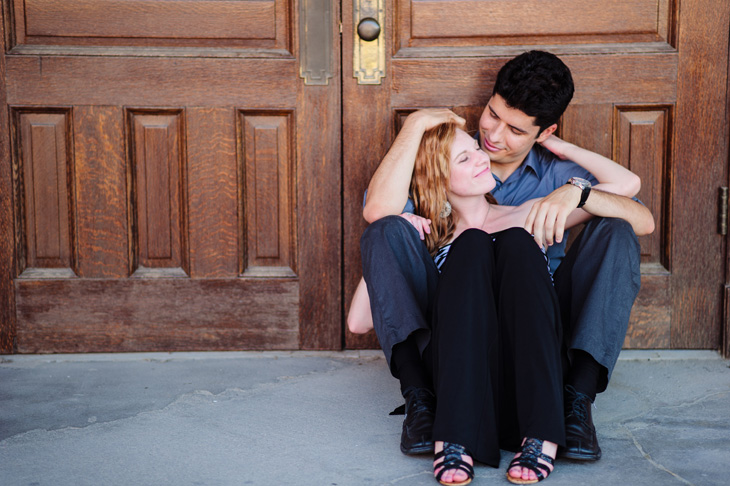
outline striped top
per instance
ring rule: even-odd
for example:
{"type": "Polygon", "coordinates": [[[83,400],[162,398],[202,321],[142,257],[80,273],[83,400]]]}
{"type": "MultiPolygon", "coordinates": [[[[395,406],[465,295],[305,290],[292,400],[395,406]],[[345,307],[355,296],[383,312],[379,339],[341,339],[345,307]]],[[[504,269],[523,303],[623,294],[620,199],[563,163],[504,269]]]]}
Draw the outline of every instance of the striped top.
{"type": "MultiPolygon", "coordinates": [[[[449,243],[439,248],[436,254],[433,258],[435,264],[440,274],[441,273],[443,264],[446,260],[451,247],[452,243],[449,243]]],[[[550,266],[550,261],[546,251],[544,247],[541,250],[545,259],[548,271],[552,280],[552,274],[550,266]]],[[[495,236],[489,235],[492,237],[492,241],[496,240],[495,236]]]]}

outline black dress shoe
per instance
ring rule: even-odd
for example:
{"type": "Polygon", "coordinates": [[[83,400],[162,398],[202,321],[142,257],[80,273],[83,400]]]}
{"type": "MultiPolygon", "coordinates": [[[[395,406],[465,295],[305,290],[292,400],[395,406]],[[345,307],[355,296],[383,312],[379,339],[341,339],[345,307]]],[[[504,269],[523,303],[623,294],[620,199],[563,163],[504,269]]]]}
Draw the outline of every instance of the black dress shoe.
{"type": "Polygon", "coordinates": [[[433,425],[435,416],[435,396],[431,391],[425,388],[421,388],[409,387],[402,393],[406,401],[405,408],[406,417],[403,424],[400,448],[404,454],[412,454],[433,453],[434,447],[432,436],[433,425]]]}
{"type": "Polygon", "coordinates": [[[598,444],[596,433],[591,414],[591,408],[592,402],[588,396],[575,390],[576,389],[568,384],[565,388],[565,411],[566,445],[561,451],[561,456],[569,459],[591,461],[601,459],[601,450],[598,444]]]}

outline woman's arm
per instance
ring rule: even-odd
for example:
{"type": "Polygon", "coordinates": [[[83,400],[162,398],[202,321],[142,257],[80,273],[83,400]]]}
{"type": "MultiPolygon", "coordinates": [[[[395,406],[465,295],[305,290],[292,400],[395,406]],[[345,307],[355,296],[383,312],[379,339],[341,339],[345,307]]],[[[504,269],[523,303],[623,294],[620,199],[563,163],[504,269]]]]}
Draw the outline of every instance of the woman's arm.
{"type": "Polygon", "coordinates": [[[640,191],[641,181],[638,176],[614,161],[594,152],[582,148],[552,135],[541,144],[559,158],[570,160],[574,162],[590,172],[600,183],[594,186],[603,191],[630,197],[635,196],[640,191]]]}
{"type": "Polygon", "coordinates": [[[348,328],[352,333],[359,334],[363,334],[373,329],[373,324],[369,298],[365,281],[361,278],[353,296],[347,318],[347,324],[348,328]]]}
{"type": "Polygon", "coordinates": [[[410,183],[419,146],[424,133],[429,129],[447,122],[454,122],[463,126],[465,120],[446,109],[423,109],[410,114],[407,118],[400,132],[373,175],[369,184],[366,202],[363,211],[363,216],[367,222],[372,222],[389,215],[400,215],[407,202],[410,183]]]}

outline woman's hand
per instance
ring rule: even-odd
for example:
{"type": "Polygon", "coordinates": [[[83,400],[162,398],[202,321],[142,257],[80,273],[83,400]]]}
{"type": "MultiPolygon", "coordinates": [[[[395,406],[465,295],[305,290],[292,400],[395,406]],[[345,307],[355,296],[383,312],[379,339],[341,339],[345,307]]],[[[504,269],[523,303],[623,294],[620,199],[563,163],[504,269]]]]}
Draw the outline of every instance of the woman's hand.
{"type": "Polygon", "coordinates": [[[408,221],[416,228],[419,233],[420,239],[423,240],[425,239],[425,234],[430,234],[430,228],[431,220],[422,217],[411,213],[403,213],[399,215],[408,221]]]}
{"type": "Polygon", "coordinates": [[[542,146],[551,152],[561,160],[565,160],[568,158],[565,153],[566,149],[573,145],[565,141],[554,135],[550,135],[546,140],[541,143],[542,146]]]}

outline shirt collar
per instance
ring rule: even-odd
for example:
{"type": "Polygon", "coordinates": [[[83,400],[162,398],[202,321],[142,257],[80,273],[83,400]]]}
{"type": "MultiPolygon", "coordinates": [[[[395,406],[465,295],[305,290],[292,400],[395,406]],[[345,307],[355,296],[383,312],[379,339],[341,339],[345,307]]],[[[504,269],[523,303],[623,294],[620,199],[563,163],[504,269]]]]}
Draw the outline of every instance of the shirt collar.
{"type": "Polygon", "coordinates": [[[510,179],[515,180],[520,179],[527,170],[540,179],[541,177],[539,171],[539,156],[535,147],[533,147],[528,153],[522,164],[508,177],[506,181],[503,181],[493,173],[493,175],[499,187],[505,182],[509,181],[510,179]]]}

